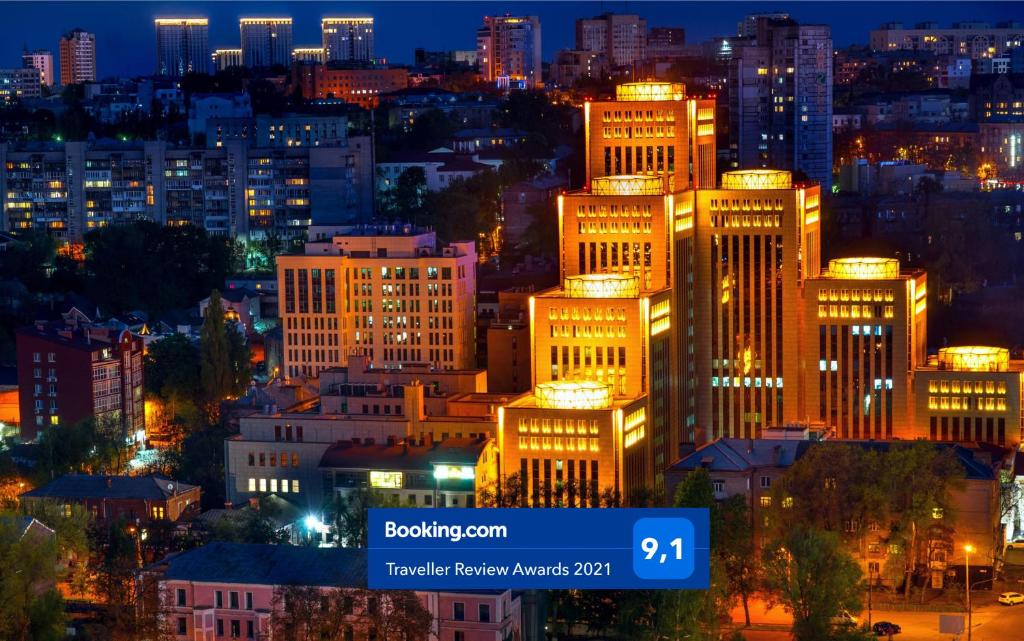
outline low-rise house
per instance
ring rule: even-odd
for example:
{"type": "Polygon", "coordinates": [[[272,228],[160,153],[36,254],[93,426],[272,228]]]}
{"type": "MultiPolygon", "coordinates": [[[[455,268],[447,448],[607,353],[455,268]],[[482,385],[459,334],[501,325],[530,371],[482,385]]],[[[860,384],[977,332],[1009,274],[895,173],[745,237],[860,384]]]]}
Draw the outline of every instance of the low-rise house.
{"type": "MultiPolygon", "coordinates": [[[[226,320],[240,323],[244,326],[246,334],[251,334],[255,329],[256,324],[261,320],[261,308],[260,295],[245,288],[230,288],[220,293],[221,299],[221,305],[226,320]]],[[[209,296],[199,302],[199,316],[205,318],[206,311],[210,303],[209,296]]]]}
{"type": "MultiPolygon", "coordinates": [[[[367,591],[365,550],[351,548],[321,548],[305,546],[244,544],[216,542],[169,557],[159,567],[151,567],[149,571],[156,576],[164,602],[163,616],[167,618],[172,638],[193,641],[215,641],[226,638],[274,641],[285,619],[284,598],[291,588],[318,588],[321,597],[311,610],[316,617],[322,607],[339,602],[344,604],[336,624],[345,630],[345,638],[374,638],[373,622],[368,615],[389,593],[367,591]]],[[[507,591],[440,592],[417,592],[416,596],[433,619],[427,637],[433,641],[498,641],[521,638],[520,597],[507,591]]]]}
{"type": "Polygon", "coordinates": [[[108,522],[123,518],[133,522],[167,521],[176,522],[198,513],[201,492],[200,487],[179,482],[159,475],[132,476],[75,474],[66,474],[48,483],[20,495],[20,500],[30,506],[33,502],[51,501],[68,506],[75,504],[82,505],[99,521],[108,522]]]}

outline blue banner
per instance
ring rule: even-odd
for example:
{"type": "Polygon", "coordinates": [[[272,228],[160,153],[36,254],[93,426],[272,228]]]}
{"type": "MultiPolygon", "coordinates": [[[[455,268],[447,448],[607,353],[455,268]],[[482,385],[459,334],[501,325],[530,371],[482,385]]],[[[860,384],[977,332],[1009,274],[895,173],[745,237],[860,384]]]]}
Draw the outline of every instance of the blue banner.
{"type": "Polygon", "coordinates": [[[709,514],[707,509],[655,508],[614,508],[594,509],[572,508],[436,508],[432,509],[374,508],[369,510],[368,581],[371,589],[465,590],[470,589],[706,589],[709,585],[709,514]]]}

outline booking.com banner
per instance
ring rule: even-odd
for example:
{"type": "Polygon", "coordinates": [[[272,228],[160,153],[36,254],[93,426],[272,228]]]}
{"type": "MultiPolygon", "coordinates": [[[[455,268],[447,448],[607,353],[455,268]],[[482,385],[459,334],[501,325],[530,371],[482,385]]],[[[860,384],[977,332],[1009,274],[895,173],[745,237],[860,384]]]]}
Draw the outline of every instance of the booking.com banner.
{"type": "Polygon", "coordinates": [[[375,508],[369,510],[368,580],[371,589],[417,589],[421,590],[476,589],[706,589],[709,584],[709,515],[706,509],[621,508],[617,509],[492,509],[438,508],[425,510],[402,508],[375,508]]]}

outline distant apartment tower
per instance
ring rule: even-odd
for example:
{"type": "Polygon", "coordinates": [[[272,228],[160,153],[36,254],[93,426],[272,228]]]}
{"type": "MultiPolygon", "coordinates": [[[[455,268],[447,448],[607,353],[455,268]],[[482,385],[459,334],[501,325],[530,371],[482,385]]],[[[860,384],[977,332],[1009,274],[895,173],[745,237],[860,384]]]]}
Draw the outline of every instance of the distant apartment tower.
{"type": "Polygon", "coordinates": [[[407,227],[371,226],[363,227],[338,227],[318,233],[311,229],[310,236],[317,239],[306,243],[305,255],[278,256],[277,264],[280,298],[280,316],[284,333],[284,375],[288,378],[302,376],[317,377],[323,369],[345,365],[350,354],[365,354],[374,367],[396,367],[406,363],[428,363],[440,369],[470,369],[474,364],[474,320],[476,276],[476,250],[473,242],[457,242],[438,248],[435,233],[407,227]]]}
{"type": "Polygon", "coordinates": [[[651,27],[647,35],[647,48],[646,57],[650,59],[661,59],[679,57],[683,55],[685,50],[685,30],[681,27],[651,27]]]}
{"type": "Polygon", "coordinates": [[[325,61],[369,61],[373,59],[374,49],[374,19],[370,17],[326,17],[321,20],[323,56],[325,61]]]}
{"type": "Polygon", "coordinates": [[[157,63],[156,74],[162,76],[181,77],[188,73],[204,73],[209,70],[210,56],[208,37],[208,20],[204,18],[159,18],[154,21],[156,30],[157,48],[157,63]]]}
{"type": "Polygon", "coordinates": [[[18,386],[20,391],[21,437],[30,441],[49,426],[66,426],[94,417],[104,429],[115,429],[125,438],[145,429],[143,397],[142,340],[127,331],[118,332],[103,328],[81,327],[59,324],[40,324],[16,330],[18,386]]]}
{"type": "Polygon", "coordinates": [[[25,50],[22,55],[22,66],[25,68],[37,69],[39,71],[41,84],[51,88],[55,82],[53,62],[53,55],[51,51],[42,49],[38,49],[33,51],[25,50]]]}
{"type": "Polygon", "coordinates": [[[542,85],[541,56],[541,27],[539,17],[535,16],[488,16],[484,18],[484,23],[477,31],[477,58],[481,74],[485,81],[502,83],[519,84],[527,88],[533,88],[542,85]]]}
{"type": "Polygon", "coordinates": [[[619,14],[607,13],[593,18],[576,20],[576,50],[589,51],[607,54],[610,64],[614,67],[627,66],[646,58],[647,42],[647,21],[636,14],[619,14]]]}
{"type": "Polygon", "coordinates": [[[930,52],[942,56],[965,56],[975,60],[1007,56],[1024,44],[1024,24],[1015,21],[999,22],[995,26],[982,22],[958,22],[949,27],[940,27],[934,22],[918,23],[907,29],[900,23],[888,23],[870,32],[870,45],[872,50],[880,52],[903,50],[930,52]]]}
{"type": "Polygon", "coordinates": [[[806,419],[822,423],[839,438],[887,440],[917,438],[913,423],[912,378],[916,367],[924,363],[926,352],[926,274],[922,271],[901,271],[899,260],[891,258],[855,257],[830,260],[827,271],[806,281],[804,340],[806,419]]]}
{"type": "Polygon", "coordinates": [[[77,28],[61,36],[59,43],[60,73],[61,85],[68,85],[95,81],[97,77],[96,66],[96,49],[95,34],[77,28]]]}
{"type": "Polygon", "coordinates": [[[800,25],[792,21],[758,17],[756,35],[734,42],[729,74],[730,151],[734,168],[764,168],[783,169],[803,174],[820,184],[824,191],[830,190],[832,178],[832,40],[829,26],[820,25],[800,25]]]}
{"type": "Polygon", "coordinates": [[[321,64],[324,60],[324,48],[308,46],[310,47],[297,47],[293,49],[292,56],[292,62],[298,62],[316,64],[321,64]]]}
{"type": "Polygon", "coordinates": [[[250,68],[269,67],[275,65],[287,66],[291,64],[293,47],[292,18],[241,18],[239,22],[242,65],[250,68]]]}
{"type": "Polygon", "coordinates": [[[212,65],[214,71],[222,71],[232,67],[242,66],[242,50],[238,48],[233,49],[216,49],[211,55],[212,65]]]}
{"type": "Polygon", "coordinates": [[[37,98],[41,96],[41,75],[39,70],[34,68],[15,68],[11,69],[0,69],[0,102],[7,104],[27,98],[37,98]]]}

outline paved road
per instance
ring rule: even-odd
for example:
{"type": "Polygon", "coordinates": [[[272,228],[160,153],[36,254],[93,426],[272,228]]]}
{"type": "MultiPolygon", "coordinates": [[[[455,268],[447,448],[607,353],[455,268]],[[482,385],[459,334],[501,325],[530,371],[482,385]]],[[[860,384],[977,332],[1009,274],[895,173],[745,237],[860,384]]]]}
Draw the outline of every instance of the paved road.
{"type": "MultiPolygon", "coordinates": [[[[1009,607],[991,604],[980,606],[973,611],[972,641],[1024,641],[1024,605],[1009,607]]],[[[873,622],[889,620],[902,626],[902,633],[896,637],[897,641],[935,641],[952,640],[954,636],[939,634],[939,612],[883,611],[874,610],[872,618],[873,622]]],[[[766,625],[775,629],[751,629],[742,631],[747,641],[790,641],[790,634],[777,628],[783,625],[788,625],[792,619],[780,608],[768,610],[759,602],[751,607],[751,619],[753,626],[766,625]]],[[[737,608],[732,611],[734,623],[743,624],[743,609],[737,608]]],[[[866,612],[861,614],[861,620],[866,622],[866,612]]]]}

